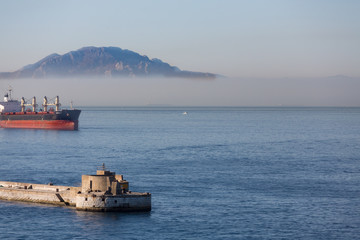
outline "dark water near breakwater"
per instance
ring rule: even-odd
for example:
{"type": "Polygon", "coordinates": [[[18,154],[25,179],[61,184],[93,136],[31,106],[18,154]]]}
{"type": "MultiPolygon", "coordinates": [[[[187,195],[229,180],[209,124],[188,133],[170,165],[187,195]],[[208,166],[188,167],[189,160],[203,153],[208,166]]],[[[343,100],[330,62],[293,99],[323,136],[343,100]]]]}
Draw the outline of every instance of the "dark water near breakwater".
{"type": "Polygon", "coordinates": [[[149,213],[101,213],[79,212],[69,208],[0,201],[0,239],[100,239],[107,238],[142,239],[356,239],[360,234],[360,108],[171,108],[161,107],[135,108],[126,107],[122,108],[84,108],[80,118],[80,130],[72,132],[60,131],[0,129],[0,180],[40,183],[52,182],[61,185],[80,185],[81,174],[91,174],[103,163],[130,181],[130,188],[134,191],[152,192],[153,211],[149,213]]]}

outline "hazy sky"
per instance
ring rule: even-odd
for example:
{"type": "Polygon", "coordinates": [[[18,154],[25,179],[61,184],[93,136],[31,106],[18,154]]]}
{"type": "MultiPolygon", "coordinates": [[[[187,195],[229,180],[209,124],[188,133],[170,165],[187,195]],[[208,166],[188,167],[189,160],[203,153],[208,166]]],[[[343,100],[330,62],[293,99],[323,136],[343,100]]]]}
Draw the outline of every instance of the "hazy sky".
{"type": "Polygon", "coordinates": [[[32,63],[54,52],[61,54],[87,46],[115,46],[135,51],[151,58],[158,58],[182,69],[217,73],[232,77],[299,77],[330,76],[339,74],[360,77],[360,0],[250,0],[246,1],[236,0],[177,0],[88,1],[74,1],[26,0],[22,1],[0,0],[1,61],[0,71],[13,71],[27,64],[32,63]]]}
{"type": "MultiPolygon", "coordinates": [[[[198,105],[247,105],[274,105],[291,103],[295,105],[328,105],[332,102],[353,105],[360,105],[360,99],[351,95],[360,84],[345,82],[341,86],[330,84],[325,92],[323,88],[304,79],[343,75],[360,78],[360,0],[216,0],[163,0],[101,1],[63,0],[59,1],[41,0],[0,0],[0,71],[13,71],[53,53],[63,54],[87,46],[114,46],[135,51],[150,58],[158,58],[183,70],[210,72],[224,75],[232,78],[225,82],[218,81],[210,84],[188,82],[178,83],[167,87],[161,82],[153,81],[153,94],[143,93],[138,89],[140,85],[121,85],[138,92],[143,98],[133,102],[150,103],[165,103],[174,102],[174,95],[179,97],[177,104],[188,103],[198,105]],[[150,100],[162,94],[164,99],[150,100]],[[298,98],[293,97],[292,92],[300,94],[298,98]],[[164,94],[173,91],[172,96],[164,94]],[[282,87],[276,88],[280,82],[282,87]],[[336,86],[332,90],[329,86],[336,86]],[[263,79],[255,81],[250,79],[263,79]],[[204,103],[204,99],[210,100],[204,103]]],[[[0,87],[4,88],[8,83],[2,82],[0,87]]]]}

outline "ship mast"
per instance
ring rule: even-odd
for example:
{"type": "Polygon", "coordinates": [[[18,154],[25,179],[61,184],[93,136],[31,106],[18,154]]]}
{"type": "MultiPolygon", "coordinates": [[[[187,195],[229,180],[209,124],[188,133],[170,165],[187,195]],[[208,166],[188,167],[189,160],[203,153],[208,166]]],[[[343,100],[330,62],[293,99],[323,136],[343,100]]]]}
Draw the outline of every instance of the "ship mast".
{"type": "MultiPolygon", "coordinates": [[[[42,106],[44,107],[44,112],[47,112],[48,110],[48,106],[54,106],[56,107],[56,111],[60,111],[60,107],[61,105],[59,101],[59,97],[57,96],[56,95],[54,103],[49,103],[49,102],[46,96],[45,95],[42,106]]],[[[29,102],[29,105],[23,96],[21,99],[21,104],[20,102],[21,107],[21,111],[24,112],[25,112],[25,107],[28,106],[32,106],[33,113],[34,112],[36,112],[36,107],[39,105],[36,103],[36,99],[35,95],[32,99],[32,103],[30,104],[29,102]]],[[[49,100],[52,101],[53,99],[49,100]]]]}
{"type": "Polygon", "coordinates": [[[4,96],[4,102],[11,102],[12,100],[11,94],[12,92],[12,88],[9,84],[8,91],[4,96]]]}
{"type": "Polygon", "coordinates": [[[33,113],[34,112],[36,112],[36,107],[38,106],[36,102],[36,98],[35,95],[32,99],[32,103],[31,104],[27,104],[25,99],[24,98],[23,96],[21,99],[21,111],[24,112],[25,112],[25,106],[32,106],[33,113]]]}
{"type": "MultiPolygon", "coordinates": [[[[60,107],[61,105],[59,100],[59,96],[56,96],[55,98],[55,102],[53,103],[49,103],[49,101],[48,101],[46,96],[45,95],[43,103],[44,111],[47,112],[47,107],[50,106],[54,106],[56,107],[56,111],[60,111],[60,107]]],[[[51,98],[50,102],[52,100],[51,98]]]]}
{"type": "Polygon", "coordinates": [[[60,104],[59,100],[59,96],[56,96],[55,102],[56,110],[57,111],[59,111],[60,104]]]}
{"type": "Polygon", "coordinates": [[[12,88],[9,84],[8,93],[9,91],[9,99],[7,100],[11,101],[12,99],[11,95],[12,93],[12,88]]]}
{"type": "Polygon", "coordinates": [[[36,112],[36,105],[37,107],[36,101],[36,97],[34,96],[32,100],[33,113],[34,112],[36,112]]]}
{"type": "Polygon", "coordinates": [[[21,112],[25,112],[25,102],[26,104],[24,97],[22,97],[21,100],[21,112]]]}
{"type": "Polygon", "coordinates": [[[44,111],[45,112],[47,112],[47,108],[48,104],[47,98],[45,95],[43,103],[44,111]]]}

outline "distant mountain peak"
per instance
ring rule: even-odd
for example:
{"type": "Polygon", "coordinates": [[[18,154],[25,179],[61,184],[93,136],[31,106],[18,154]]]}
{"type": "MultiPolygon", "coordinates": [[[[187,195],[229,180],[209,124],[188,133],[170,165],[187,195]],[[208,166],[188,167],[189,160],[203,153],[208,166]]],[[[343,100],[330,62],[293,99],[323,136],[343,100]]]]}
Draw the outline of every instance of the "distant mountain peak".
{"type": "Polygon", "coordinates": [[[29,64],[14,72],[8,72],[0,73],[0,78],[40,78],[86,76],[105,76],[109,77],[126,76],[161,76],[170,77],[193,78],[215,78],[216,74],[199,72],[183,71],[176,67],[168,64],[157,58],[150,59],[146,56],[126,49],[122,49],[118,47],[100,47],[88,46],[61,55],[54,53],[44,58],[33,64],[29,64]]]}

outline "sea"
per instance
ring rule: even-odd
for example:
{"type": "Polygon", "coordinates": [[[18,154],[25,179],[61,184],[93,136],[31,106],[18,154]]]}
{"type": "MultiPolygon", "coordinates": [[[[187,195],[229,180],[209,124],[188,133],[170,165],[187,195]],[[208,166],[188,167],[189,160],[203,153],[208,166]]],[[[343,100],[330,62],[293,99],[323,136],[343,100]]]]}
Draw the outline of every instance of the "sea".
{"type": "Polygon", "coordinates": [[[72,186],[81,186],[81,174],[95,174],[98,167],[104,163],[107,169],[123,175],[130,183],[130,190],[140,192],[150,192],[152,196],[152,211],[141,213],[111,213],[83,212],[60,206],[4,201],[0,201],[0,239],[315,239],[359,239],[360,233],[360,108],[341,107],[82,107],[78,131],[0,129],[0,180],[72,186]]]}

